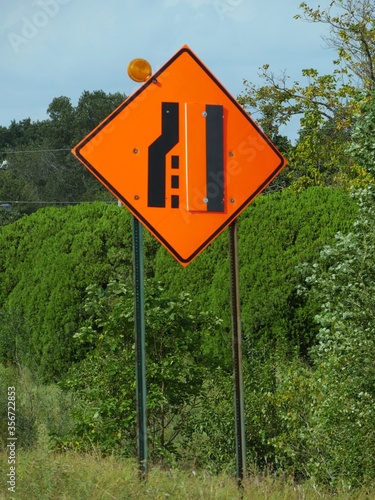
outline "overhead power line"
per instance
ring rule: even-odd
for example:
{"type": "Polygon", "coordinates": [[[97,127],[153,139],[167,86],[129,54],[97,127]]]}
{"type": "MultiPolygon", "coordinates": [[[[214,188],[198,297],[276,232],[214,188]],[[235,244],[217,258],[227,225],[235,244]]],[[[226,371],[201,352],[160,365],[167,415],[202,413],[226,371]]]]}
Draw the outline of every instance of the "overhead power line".
{"type": "Polygon", "coordinates": [[[13,150],[5,151],[1,151],[0,154],[12,154],[31,153],[51,152],[64,151],[71,151],[71,149],[69,148],[61,148],[57,149],[47,149],[27,150],[23,150],[11,151],[13,150]]]}

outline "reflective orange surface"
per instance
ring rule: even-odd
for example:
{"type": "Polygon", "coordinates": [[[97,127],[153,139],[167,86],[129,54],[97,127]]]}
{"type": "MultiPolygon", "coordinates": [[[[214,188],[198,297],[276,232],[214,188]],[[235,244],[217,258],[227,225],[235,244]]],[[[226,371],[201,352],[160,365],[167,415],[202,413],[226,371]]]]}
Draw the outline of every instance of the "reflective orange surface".
{"type": "Polygon", "coordinates": [[[182,265],[186,266],[232,221],[236,218],[279,172],[287,162],[244,110],[188,47],[184,46],[159,70],[82,141],[74,148],[73,153],[154,235],[182,265]],[[207,114],[213,105],[222,106],[221,118],[216,118],[213,131],[214,143],[209,145],[211,155],[217,153],[222,156],[222,164],[209,171],[207,167],[207,114]],[[163,206],[150,206],[148,190],[154,190],[162,196],[163,206]],[[212,196],[222,196],[220,211],[209,210],[208,200],[212,196]],[[174,110],[178,110],[178,118],[170,118],[168,108],[162,118],[162,103],[172,103],[174,110]],[[156,180],[155,185],[149,185],[150,168],[154,166],[163,173],[156,180]],[[170,150],[167,137],[171,130],[179,138],[170,150]],[[150,146],[156,143],[155,149],[161,148],[161,154],[155,155],[150,146]]]}

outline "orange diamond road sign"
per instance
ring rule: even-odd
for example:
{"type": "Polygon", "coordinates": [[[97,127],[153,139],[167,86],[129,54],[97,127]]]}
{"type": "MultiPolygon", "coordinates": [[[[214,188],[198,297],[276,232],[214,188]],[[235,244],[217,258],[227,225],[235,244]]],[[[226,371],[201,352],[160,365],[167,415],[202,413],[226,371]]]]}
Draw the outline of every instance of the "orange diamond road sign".
{"type": "Polygon", "coordinates": [[[286,165],[285,159],[246,112],[191,50],[185,45],[147,81],[115,110],[73,149],[73,153],[150,231],[183,266],[187,265],[246,208],[250,203],[286,165]]]}

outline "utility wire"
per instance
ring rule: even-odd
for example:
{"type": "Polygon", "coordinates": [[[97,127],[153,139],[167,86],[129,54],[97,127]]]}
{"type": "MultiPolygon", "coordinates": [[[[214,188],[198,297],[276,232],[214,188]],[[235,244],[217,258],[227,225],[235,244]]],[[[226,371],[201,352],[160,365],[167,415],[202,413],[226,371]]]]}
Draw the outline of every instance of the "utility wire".
{"type": "Polygon", "coordinates": [[[13,150],[7,151],[0,151],[0,154],[12,154],[31,153],[51,152],[64,151],[71,151],[71,149],[67,148],[62,148],[58,149],[43,149],[33,150],[29,150],[11,151],[13,150]]]}
{"type": "MultiPolygon", "coordinates": [[[[45,149],[27,150],[11,151],[13,150],[5,151],[0,151],[0,154],[6,155],[11,154],[20,154],[35,153],[52,152],[67,151],[71,151],[71,148],[59,148],[55,149],[45,149]]],[[[320,128],[321,127],[310,127],[306,128],[302,127],[298,130],[298,133],[305,132],[309,132],[314,131],[320,128]]],[[[330,124],[324,124],[323,127],[327,129],[330,128],[332,129],[337,127],[332,123],[330,124]]],[[[280,125],[280,127],[284,126],[288,126],[286,125],[280,125]]],[[[287,134],[285,137],[289,138],[288,137],[287,134]]]]}

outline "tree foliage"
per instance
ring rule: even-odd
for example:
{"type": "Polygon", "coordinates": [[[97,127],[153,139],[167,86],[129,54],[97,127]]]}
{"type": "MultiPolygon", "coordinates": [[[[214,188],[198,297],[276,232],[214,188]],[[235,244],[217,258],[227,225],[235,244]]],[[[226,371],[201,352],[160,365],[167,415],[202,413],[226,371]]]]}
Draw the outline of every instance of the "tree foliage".
{"type": "Polygon", "coordinates": [[[329,26],[330,34],[325,40],[328,46],[336,50],[338,57],[335,63],[341,66],[344,72],[354,75],[358,78],[357,84],[367,92],[371,93],[375,86],[375,6],[371,0],[331,0],[326,7],[311,7],[305,2],[301,3],[302,15],[294,16],[311,22],[323,23],[329,26]]]}
{"type": "Polygon", "coordinates": [[[337,50],[338,58],[335,62],[336,67],[331,74],[321,75],[313,68],[302,68],[301,82],[290,82],[286,72],[277,77],[267,64],[263,65],[260,76],[264,84],[259,86],[245,80],[245,90],[239,98],[241,104],[256,115],[261,126],[271,139],[278,137],[280,125],[288,124],[296,115],[300,117],[299,137],[294,147],[289,147],[286,152],[289,162],[288,173],[285,180],[297,192],[314,185],[339,187],[349,190],[351,186],[364,187],[372,180],[370,174],[354,163],[348,149],[351,139],[353,121],[359,105],[357,97],[358,90],[369,91],[374,83],[373,63],[375,59],[374,28],[374,7],[369,0],[336,0],[328,2],[327,8],[321,7],[314,8],[303,2],[300,7],[303,13],[294,17],[329,25],[330,35],[327,40],[329,46],[337,50]],[[356,81],[352,75],[357,75],[360,79],[356,81]]]}
{"type": "MultiPolygon", "coordinates": [[[[375,376],[374,370],[375,348],[373,330],[374,316],[373,291],[374,275],[373,269],[375,206],[374,185],[367,188],[354,190],[352,194],[359,207],[357,218],[349,233],[338,232],[333,243],[324,247],[313,264],[303,263],[300,267],[302,281],[298,293],[311,298],[319,305],[315,318],[318,327],[317,340],[310,350],[310,363],[283,370],[276,389],[271,395],[274,405],[280,409],[279,420],[281,431],[272,438],[276,457],[282,470],[291,470],[296,474],[311,477],[317,482],[328,484],[335,489],[339,487],[349,489],[374,480],[374,422],[375,376]]],[[[354,158],[366,171],[373,172],[373,149],[374,134],[372,126],[374,112],[372,99],[366,98],[354,128],[352,149],[354,158]]]]}
{"type": "MultiPolygon", "coordinates": [[[[44,209],[0,229],[1,303],[0,352],[3,361],[27,365],[50,381],[65,378],[65,389],[75,392],[74,429],[55,438],[60,447],[86,448],[94,445],[106,453],[116,449],[131,456],[135,451],[135,388],[133,314],[130,216],[117,205],[97,204],[60,209],[44,209]]],[[[314,436],[305,429],[313,422],[312,406],[318,416],[319,386],[311,369],[299,356],[312,362],[307,349],[316,343],[317,329],[312,320],[319,311],[320,300],[314,293],[305,298],[296,294],[302,279],[294,266],[317,259],[319,251],[339,228],[345,233],[357,213],[347,194],[326,188],[312,188],[299,195],[289,191],[264,196],[249,208],[240,221],[241,288],[244,340],[244,372],[246,392],[246,422],[249,460],[261,467],[291,471],[298,475],[315,474],[313,463],[318,463],[309,443],[318,443],[318,420],[314,436]]],[[[152,239],[145,234],[146,275],[152,278],[147,287],[147,365],[150,442],[151,455],[157,459],[179,458],[217,470],[235,465],[227,456],[234,457],[228,262],[227,238],[223,234],[187,268],[182,268],[152,239]]],[[[338,467],[338,474],[346,471],[338,467]]]]}
{"type": "Polygon", "coordinates": [[[44,377],[50,380],[60,376],[79,355],[72,344],[72,337],[77,329],[80,319],[79,305],[83,298],[86,286],[93,282],[104,285],[115,271],[128,276],[131,271],[131,244],[130,217],[121,207],[97,203],[64,209],[53,208],[44,209],[3,228],[0,235],[1,271],[0,297],[3,320],[0,327],[2,340],[1,354],[3,361],[18,361],[31,367],[44,377]],[[11,352],[6,349],[3,343],[14,346],[11,352]]]}
{"type": "MultiPolygon", "coordinates": [[[[93,444],[110,453],[116,452],[135,454],[136,419],[134,337],[134,305],[132,283],[111,280],[105,289],[94,285],[88,287],[83,309],[86,319],[74,337],[85,348],[86,358],[71,369],[64,381],[64,386],[75,392],[80,399],[75,412],[76,425],[71,438],[72,446],[84,448],[93,444]]],[[[182,292],[176,297],[163,297],[161,284],[148,279],[146,283],[145,306],[145,326],[147,334],[146,350],[148,427],[151,453],[154,458],[163,458],[176,451],[175,442],[182,430],[182,425],[195,405],[195,400],[202,391],[203,380],[208,367],[202,349],[204,338],[214,328],[220,325],[220,321],[198,310],[193,314],[188,312],[189,296],[182,292]]]]}
{"type": "MultiPolygon", "coordinates": [[[[249,463],[279,473],[291,473],[297,479],[309,477],[334,489],[342,485],[348,489],[374,479],[375,417],[374,271],[375,225],[375,97],[370,92],[374,86],[374,6],[370,0],[330,0],[325,7],[302,4],[299,19],[326,24],[330,30],[327,44],[338,52],[333,74],[321,75],[313,68],[302,69],[302,82],[289,82],[285,73],[278,77],[265,64],[262,69],[263,86],[247,83],[239,101],[248,111],[259,111],[259,124],[290,161],[279,179],[241,215],[239,223],[240,268],[247,448],[249,463]],[[301,128],[295,145],[279,134],[279,127],[299,115],[301,128]]],[[[82,450],[93,446],[105,453],[135,454],[136,420],[132,269],[130,215],[114,203],[83,204],[62,209],[46,208],[26,216],[45,204],[60,201],[64,203],[112,199],[72,156],[69,150],[123,100],[124,95],[84,91],[75,107],[65,95],[54,99],[48,109],[49,119],[37,123],[27,119],[0,128],[0,348],[0,362],[28,369],[47,382],[58,381],[66,393],[74,396],[73,426],[60,426],[53,437],[61,449],[70,447],[82,450]],[[11,211],[5,201],[18,201],[11,211]]],[[[235,468],[228,246],[226,234],[222,234],[187,268],[183,268],[146,232],[145,241],[147,367],[149,439],[152,459],[170,463],[176,459],[215,471],[235,468]]],[[[32,430],[28,444],[37,441],[37,418],[31,410],[32,419],[24,425],[32,430]]]]}
{"type": "Polygon", "coordinates": [[[65,204],[96,200],[112,200],[113,198],[72,155],[70,150],[77,143],[124,100],[125,96],[121,93],[107,94],[102,91],[84,91],[80,97],[77,106],[73,106],[70,99],[64,96],[54,98],[47,110],[49,118],[43,121],[32,122],[29,118],[18,122],[13,121],[7,129],[3,127],[0,133],[0,162],[7,161],[7,169],[0,169],[0,202],[11,202],[12,208],[21,215],[31,213],[47,204],[64,202],[65,204]]]}
{"type": "Polygon", "coordinates": [[[357,485],[371,477],[375,466],[374,456],[372,452],[375,446],[374,420],[375,416],[375,370],[374,366],[375,348],[373,325],[374,321],[374,272],[372,263],[374,258],[374,208],[363,210],[352,234],[346,236],[338,235],[336,243],[333,247],[328,247],[322,252],[320,262],[307,280],[321,304],[321,310],[316,318],[319,324],[318,345],[313,349],[312,354],[315,364],[314,380],[319,390],[316,395],[316,403],[311,415],[312,437],[316,451],[311,450],[309,467],[310,474],[336,485],[338,478],[345,478],[345,483],[357,485]]]}
{"type": "MultiPolygon", "coordinates": [[[[10,338],[17,331],[18,356],[24,362],[33,361],[47,378],[62,373],[71,358],[78,355],[71,342],[80,320],[79,304],[82,299],[86,286],[93,282],[105,286],[112,274],[131,275],[131,240],[130,217],[126,211],[116,205],[94,204],[60,209],[54,208],[44,209],[3,228],[0,234],[0,260],[3,277],[0,287],[2,310],[8,319],[2,323],[3,338],[10,338]]],[[[348,196],[337,191],[315,189],[298,196],[292,193],[268,195],[262,198],[248,210],[240,222],[241,280],[243,303],[243,325],[246,338],[251,345],[280,341],[295,343],[297,339],[306,347],[314,336],[311,332],[302,342],[301,324],[307,320],[309,305],[304,306],[295,296],[294,289],[298,281],[292,267],[302,260],[311,259],[321,246],[339,229],[345,230],[355,212],[355,206],[348,203],[348,196]]],[[[192,295],[191,311],[205,303],[214,315],[223,318],[224,330],[219,329],[204,341],[212,362],[230,364],[230,344],[226,340],[230,327],[229,294],[227,263],[228,256],[226,235],[222,236],[186,269],[181,268],[146,232],[145,247],[146,276],[155,278],[166,284],[168,291],[177,297],[182,289],[192,295]]]]}
{"type": "MultiPolygon", "coordinates": [[[[359,214],[351,232],[346,235],[339,233],[334,245],[326,246],[321,253],[320,258],[307,275],[307,284],[321,305],[320,313],[315,317],[319,325],[318,344],[311,350],[315,365],[314,382],[319,389],[311,417],[311,436],[317,450],[309,465],[310,473],[335,485],[340,477],[349,485],[357,485],[373,476],[375,463],[373,451],[375,447],[375,435],[373,423],[375,418],[375,388],[374,293],[375,205],[375,189],[373,184],[366,189],[353,191],[353,196],[358,200],[359,214]]],[[[373,97],[365,101],[355,127],[351,151],[358,163],[366,170],[374,174],[374,128],[375,110],[373,97]]]]}
{"type": "MultiPolygon", "coordinates": [[[[306,353],[308,347],[314,340],[316,329],[313,322],[315,304],[311,301],[305,302],[295,293],[300,279],[295,267],[302,262],[312,261],[324,244],[331,240],[337,231],[349,231],[356,214],[356,206],[346,193],[326,188],[311,188],[300,194],[289,191],[259,197],[245,212],[239,221],[239,244],[242,314],[242,326],[245,338],[244,347],[250,351],[255,347],[261,351],[279,344],[291,349],[298,347],[301,353],[306,353]]],[[[202,254],[185,269],[181,268],[162,247],[157,254],[156,278],[164,281],[170,291],[176,293],[181,289],[188,291],[193,299],[192,307],[196,307],[202,303],[208,304],[213,313],[224,320],[224,326],[229,335],[231,324],[230,316],[228,250],[227,235],[223,234],[202,254]]],[[[211,351],[223,364],[227,350],[222,350],[226,342],[222,337],[213,339],[211,351]]],[[[227,364],[232,361],[227,356],[227,364]]]]}

